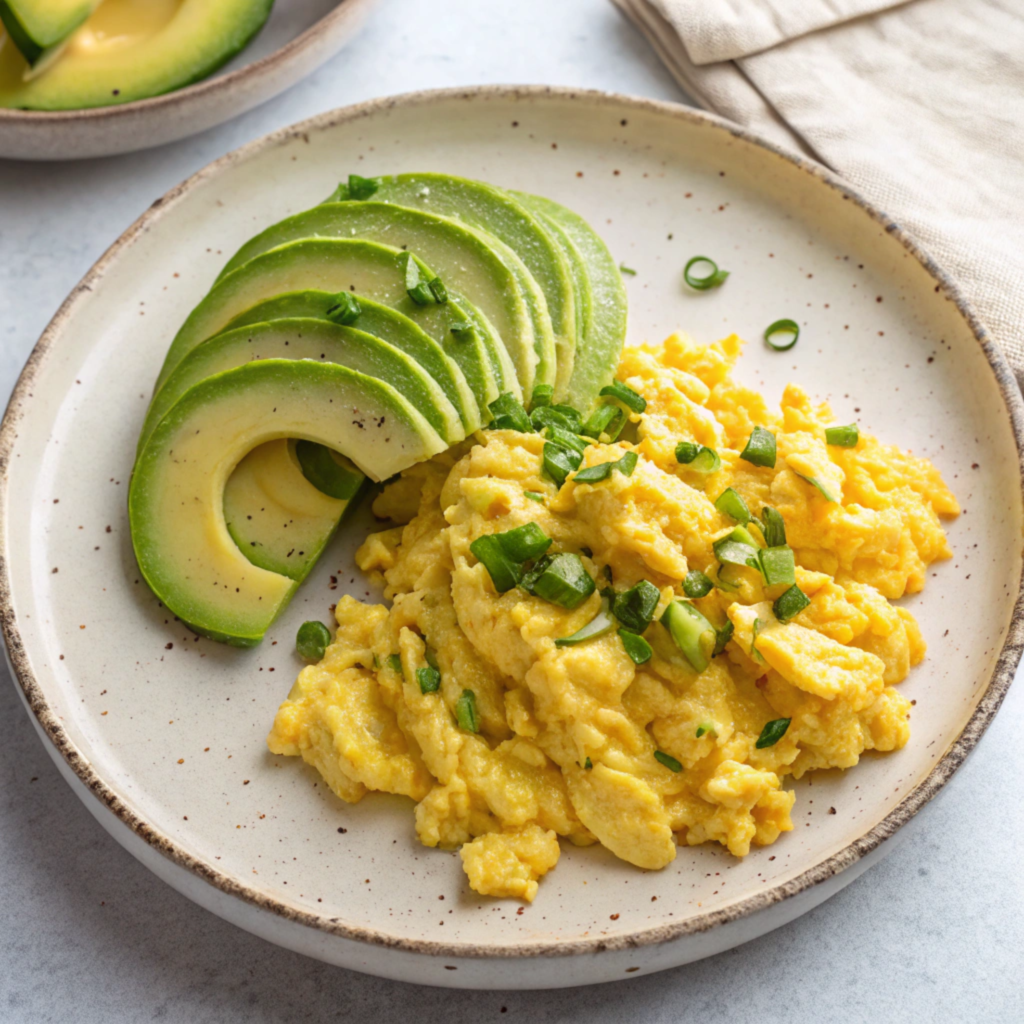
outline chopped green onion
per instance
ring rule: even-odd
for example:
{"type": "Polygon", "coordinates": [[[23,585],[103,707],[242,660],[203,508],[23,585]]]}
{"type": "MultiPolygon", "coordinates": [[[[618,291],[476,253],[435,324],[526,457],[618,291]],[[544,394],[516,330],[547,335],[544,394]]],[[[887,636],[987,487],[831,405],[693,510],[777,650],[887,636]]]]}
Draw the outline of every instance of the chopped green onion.
{"type": "Polygon", "coordinates": [[[738,528],[713,543],[713,549],[716,557],[720,563],[744,566],[760,569],[759,550],[753,543],[749,534],[745,529],[741,533],[737,533],[738,528]],[[749,539],[749,543],[743,539],[744,535],[749,539]]]}
{"type": "Polygon", "coordinates": [[[613,630],[616,626],[609,612],[609,603],[608,599],[602,599],[601,609],[596,616],[580,629],[570,636],[556,639],[554,644],[558,647],[573,646],[579,643],[602,636],[613,630]]]}
{"type": "Polygon", "coordinates": [[[583,767],[586,770],[591,770],[593,767],[592,759],[588,756],[585,760],[583,767]]]}
{"type": "Polygon", "coordinates": [[[635,413],[643,413],[647,405],[646,400],[638,393],[619,380],[614,380],[611,385],[607,385],[600,390],[599,395],[613,398],[621,402],[635,413]]]}
{"type": "Polygon", "coordinates": [[[522,563],[540,556],[551,546],[552,540],[536,523],[530,522],[508,531],[490,535],[496,538],[505,554],[514,562],[522,563]]]}
{"type": "Polygon", "coordinates": [[[700,291],[708,290],[721,285],[729,275],[728,271],[720,270],[715,262],[706,256],[695,256],[688,261],[684,269],[684,279],[691,288],[700,291]],[[710,272],[703,276],[699,276],[691,271],[694,265],[705,263],[711,267],[710,272]]]}
{"type": "Polygon", "coordinates": [[[856,423],[844,426],[829,427],[825,429],[826,442],[828,445],[851,448],[856,446],[859,440],[859,429],[856,423]]]}
{"type": "Polygon", "coordinates": [[[630,631],[639,635],[646,630],[652,620],[660,599],[660,592],[653,584],[646,580],[641,580],[633,587],[616,595],[613,608],[614,616],[630,631]]]}
{"type": "Polygon", "coordinates": [[[828,502],[838,503],[838,500],[821,480],[816,477],[812,477],[797,473],[797,475],[816,488],[828,502]]]}
{"type": "Polygon", "coordinates": [[[387,667],[398,674],[402,674],[403,670],[400,655],[396,654],[391,654],[386,660],[387,667]]]}
{"type": "Polygon", "coordinates": [[[766,506],[762,509],[762,515],[760,523],[767,547],[783,546],[787,543],[785,525],[782,515],[774,508],[766,506]]]}
{"type": "Polygon", "coordinates": [[[715,506],[718,510],[744,525],[750,522],[752,517],[749,508],[740,494],[730,487],[725,490],[715,501],[715,506]]]}
{"type": "Polygon", "coordinates": [[[729,571],[733,567],[732,563],[718,565],[715,583],[716,587],[724,592],[731,593],[736,593],[739,589],[739,581],[733,578],[735,574],[729,571]]]}
{"type": "Polygon", "coordinates": [[[645,664],[653,656],[653,651],[649,643],[643,637],[623,628],[617,631],[627,654],[636,665],[645,664]]]}
{"type": "Polygon", "coordinates": [[[619,268],[620,273],[631,276],[636,276],[637,271],[629,267],[624,264],[620,263],[619,268]]]}
{"type": "Polygon", "coordinates": [[[759,661],[764,662],[764,658],[756,648],[756,641],[764,624],[759,618],[755,618],[752,630],[752,636],[750,652],[751,657],[759,661]]]}
{"type": "Polygon", "coordinates": [[[488,425],[488,429],[509,429],[525,433],[534,432],[528,415],[522,405],[511,392],[505,392],[487,406],[494,417],[488,425]]]}
{"type": "Polygon", "coordinates": [[[532,491],[524,491],[524,497],[530,500],[538,503],[542,503],[545,501],[545,497],[543,493],[532,491]]]}
{"type": "Polygon", "coordinates": [[[417,306],[425,306],[433,304],[435,301],[434,295],[428,283],[421,283],[408,290],[409,297],[417,306]]]}
{"type": "Polygon", "coordinates": [[[706,596],[713,588],[713,584],[710,578],[705,574],[698,570],[693,570],[688,572],[682,583],[683,590],[687,597],[694,599],[698,599],[706,596]]]}
{"type": "Polygon", "coordinates": [[[331,642],[331,632],[323,623],[314,620],[305,622],[299,627],[296,639],[296,649],[299,655],[306,660],[312,662],[320,661],[324,656],[327,647],[331,642]]]}
{"type": "Polygon", "coordinates": [[[475,693],[471,690],[465,688],[456,702],[455,709],[456,717],[459,727],[468,732],[478,733],[480,728],[479,716],[477,710],[475,693]]]}
{"type": "Polygon", "coordinates": [[[479,537],[470,544],[470,552],[486,567],[497,593],[504,593],[515,587],[522,579],[522,567],[514,560],[509,558],[497,536],[492,534],[479,537]]]}
{"type": "Polygon", "coordinates": [[[410,252],[402,252],[399,257],[399,265],[404,273],[406,291],[412,301],[419,306],[432,305],[436,300],[429,283],[422,281],[419,264],[410,252]]]}
{"type": "Polygon", "coordinates": [[[716,631],[716,641],[712,653],[712,657],[716,657],[723,653],[734,632],[734,625],[728,618],[722,628],[716,631]]]}
{"type": "Polygon", "coordinates": [[[554,388],[553,385],[545,384],[539,384],[534,387],[531,398],[531,409],[552,405],[554,388]]]}
{"type": "Polygon", "coordinates": [[[774,468],[776,461],[776,439],[773,433],[759,426],[755,426],[744,449],[740,454],[740,458],[754,465],[770,468],[774,468]]]}
{"type": "Polygon", "coordinates": [[[544,444],[543,453],[543,469],[552,480],[559,486],[563,484],[570,473],[576,470],[582,462],[582,455],[578,452],[548,441],[544,444]]]}
{"type": "Polygon", "coordinates": [[[700,723],[697,728],[696,733],[696,738],[700,738],[706,734],[711,734],[717,736],[717,731],[718,727],[716,722],[709,720],[700,723]]]}
{"type": "Polygon", "coordinates": [[[350,325],[356,321],[362,311],[361,305],[352,293],[343,291],[334,296],[332,305],[327,309],[326,314],[327,319],[336,324],[343,325],[350,325]]]}
{"type": "Polygon", "coordinates": [[[709,661],[708,655],[714,644],[715,628],[697,609],[687,602],[676,600],[669,604],[662,616],[661,621],[668,629],[676,645],[696,672],[701,673],[708,667],[709,661]]]}
{"type": "Polygon", "coordinates": [[[684,441],[678,444],[675,450],[675,455],[678,463],[687,465],[691,469],[699,473],[708,474],[716,472],[721,468],[721,460],[716,451],[710,448],[692,442],[684,441]]]}
{"type": "Polygon", "coordinates": [[[572,610],[584,602],[596,590],[596,584],[585,568],[579,555],[572,553],[560,553],[542,559],[535,568],[522,579],[522,587],[530,593],[568,610],[572,610]]]}
{"type": "Polygon", "coordinates": [[[356,174],[350,174],[348,178],[348,195],[350,199],[357,200],[367,200],[379,190],[379,180],[371,178],[366,178],[356,174]]]}
{"type": "Polygon", "coordinates": [[[561,411],[562,407],[547,405],[543,405],[533,409],[530,415],[531,422],[536,430],[540,431],[549,426],[556,426],[568,432],[575,433],[580,427],[579,417],[575,410],[570,410],[575,417],[566,414],[561,411]]]}
{"type": "Polygon", "coordinates": [[[565,448],[583,454],[592,442],[582,437],[572,429],[568,429],[552,421],[545,428],[545,435],[547,439],[565,448]]]}
{"type": "Polygon", "coordinates": [[[764,332],[764,339],[768,346],[776,351],[787,351],[793,347],[799,339],[800,329],[798,324],[790,319],[780,319],[771,324],[764,332]],[[776,343],[773,339],[775,335],[792,335],[791,340],[780,343],[776,343]]]}
{"type": "Polygon", "coordinates": [[[675,773],[679,773],[682,769],[682,765],[677,759],[666,753],[660,750],[654,750],[654,756],[657,761],[670,770],[675,773]]]}
{"type": "Polygon", "coordinates": [[[448,294],[445,286],[439,277],[435,277],[427,284],[435,302],[442,305],[448,302],[448,294]]]}
{"type": "Polygon", "coordinates": [[[626,416],[619,407],[613,404],[605,404],[597,408],[583,427],[581,431],[584,435],[598,439],[607,436],[609,443],[613,442],[618,436],[626,422],[626,416]]]}
{"type": "Polygon", "coordinates": [[[450,332],[459,340],[464,340],[471,336],[475,330],[474,324],[468,321],[455,321],[450,326],[450,332]]]}
{"type": "Polygon", "coordinates": [[[638,462],[638,457],[635,452],[630,451],[623,454],[620,459],[598,464],[578,471],[573,478],[574,483],[585,483],[594,484],[608,479],[613,470],[617,470],[625,476],[631,476],[638,462]]]}
{"type": "Polygon", "coordinates": [[[416,678],[422,694],[432,693],[439,690],[441,682],[441,676],[439,671],[435,667],[427,666],[416,670],[416,678]]]}
{"type": "Polygon", "coordinates": [[[811,604],[810,600],[803,592],[798,585],[794,584],[773,603],[773,611],[777,619],[781,622],[787,622],[811,604]]]}
{"type": "Polygon", "coordinates": [[[787,546],[773,546],[759,550],[760,569],[766,586],[772,586],[780,584],[795,584],[795,561],[792,549],[787,546]]]}
{"type": "Polygon", "coordinates": [[[783,718],[770,721],[764,726],[758,739],[755,745],[757,749],[762,749],[773,746],[780,741],[787,731],[791,723],[791,718],[783,718]]]}

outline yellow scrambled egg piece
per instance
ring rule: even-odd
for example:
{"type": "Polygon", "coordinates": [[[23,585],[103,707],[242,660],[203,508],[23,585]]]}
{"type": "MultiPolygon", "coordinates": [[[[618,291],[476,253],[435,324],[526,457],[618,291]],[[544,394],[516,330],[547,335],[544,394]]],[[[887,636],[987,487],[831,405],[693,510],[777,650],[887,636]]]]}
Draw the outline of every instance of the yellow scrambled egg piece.
{"type": "Polygon", "coordinates": [[[894,688],[925,655],[914,617],[889,602],[923,587],[928,564],[951,555],[939,517],[958,514],[957,502],[931,464],[863,435],[852,449],[826,445],[824,432],[833,415],[794,385],[786,389],[779,413],[729,376],[741,343],[734,336],[705,347],[677,334],[660,346],[627,349],[617,376],[647,399],[646,412],[632,415],[635,443],[592,444],[583,456],[586,467],[618,459],[630,449],[640,457],[631,476],[616,472],[597,484],[554,483],[542,472],[542,436],[491,430],[405,473],[376,499],[375,512],[402,525],[371,535],[357,553],[359,567],[382,580],[389,607],[343,598],[336,607],[337,635],[320,663],[304,669],[277,715],[267,743],[274,753],[303,756],[343,800],[354,802],[373,789],[413,799],[417,834],[427,846],[459,848],[470,885],[477,893],[533,900],[540,878],[559,860],[558,836],[580,845],[600,842],[620,858],[647,870],[672,862],[678,845],[717,841],[738,857],[792,829],[793,791],[782,789],[782,778],[820,768],[855,766],[864,750],[892,751],[907,743],[909,702],[894,688]],[[556,646],[600,613],[600,590],[571,612],[516,588],[500,594],[469,547],[477,538],[533,522],[553,540],[552,550],[579,553],[589,574],[621,591],[647,579],[659,589],[662,602],[645,636],[655,653],[644,665],[633,664],[615,630],[574,646],[556,646]],[[782,513],[808,606],[786,623],[776,620],[772,604],[787,586],[766,587],[759,571],[733,566],[721,577],[712,544],[735,526],[713,502],[729,486],[756,512],[768,505],[782,513]],[[722,584],[693,603],[719,629],[732,622],[733,637],[702,673],[695,672],[657,619],[694,568],[722,584]],[[715,448],[722,469],[704,477],[674,458],[680,439],[715,448]],[[775,433],[779,457],[772,469],[739,458],[755,425],[775,433]],[[456,705],[467,689],[474,694],[479,730],[459,727],[456,705]],[[755,745],[767,722],[791,720],[781,740],[760,749],[755,745]],[[439,690],[423,692],[417,672],[434,667],[441,673],[439,690]],[[837,500],[829,502],[811,476],[837,500]]]}

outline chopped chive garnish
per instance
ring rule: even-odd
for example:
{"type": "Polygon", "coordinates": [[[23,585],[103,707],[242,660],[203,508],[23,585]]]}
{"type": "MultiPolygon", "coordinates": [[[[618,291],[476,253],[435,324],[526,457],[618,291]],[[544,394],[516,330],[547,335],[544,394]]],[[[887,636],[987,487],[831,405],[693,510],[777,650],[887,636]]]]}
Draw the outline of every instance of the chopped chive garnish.
{"type": "Polygon", "coordinates": [[[326,314],[327,319],[336,324],[343,325],[350,325],[356,321],[362,311],[361,305],[353,294],[349,292],[341,292],[333,297],[333,304],[327,309],[326,314]]]}
{"type": "Polygon", "coordinates": [[[757,749],[762,749],[773,746],[780,741],[787,731],[791,723],[791,718],[783,718],[770,721],[764,726],[755,745],[757,749]]]}
{"type": "Polygon", "coordinates": [[[539,384],[534,387],[531,398],[531,409],[535,409],[546,406],[550,406],[552,403],[554,388],[552,385],[544,384],[539,384]]]}
{"type": "Polygon", "coordinates": [[[586,770],[591,770],[593,767],[592,759],[588,756],[585,760],[583,767],[586,770]]]}
{"type": "Polygon", "coordinates": [[[771,324],[764,332],[764,339],[768,346],[776,351],[787,351],[793,347],[799,339],[800,329],[798,324],[790,319],[780,319],[771,324]],[[785,340],[778,342],[774,341],[775,335],[782,335],[785,340]]]}
{"type": "Polygon", "coordinates": [[[522,579],[522,567],[514,560],[509,558],[497,536],[492,534],[476,538],[470,546],[470,552],[486,567],[497,593],[504,593],[515,587],[522,579]]]}
{"type": "Polygon", "coordinates": [[[856,423],[850,425],[830,427],[825,429],[826,442],[828,445],[851,448],[856,446],[859,440],[859,429],[856,423]]]}
{"type": "Polygon", "coordinates": [[[588,446],[593,442],[582,437],[572,429],[568,429],[553,422],[545,426],[545,435],[547,439],[565,448],[581,454],[585,452],[588,446]]]}
{"type": "Polygon", "coordinates": [[[764,662],[763,657],[756,647],[756,641],[764,625],[760,618],[755,618],[752,629],[752,637],[750,651],[750,656],[756,660],[764,662]]]}
{"type": "Polygon", "coordinates": [[[408,288],[407,293],[410,299],[418,306],[425,306],[433,304],[435,300],[433,293],[430,288],[428,283],[421,283],[409,289],[408,288]]]}
{"type": "Polygon", "coordinates": [[[538,503],[542,503],[545,501],[545,497],[542,493],[533,491],[524,491],[524,497],[530,500],[538,503]]]}
{"type": "Polygon", "coordinates": [[[427,284],[435,302],[439,304],[445,304],[448,300],[448,294],[445,286],[439,277],[435,277],[427,284]]]}
{"type": "Polygon", "coordinates": [[[572,553],[560,553],[542,559],[532,571],[524,576],[521,585],[528,592],[570,611],[583,603],[596,589],[596,584],[585,568],[579,555],[572,553]]]}
{"type": "Polygon", "coordinates": [[[536,523],[530,522],[508,531],[490,535],[496,538],[505,554],[514,562],[522,563],[540,556],[550,547],[552,541],[536,523]]]}
{"type": "Polygon", "coordinates": [[[714,644],[715,630],[712,624],[695,608],[687,602],[676,600],[669,604],[662,616],[661,621],[668,629],[676,645],[696,672],[703,672],[709,665],[709,654],[714,644]]]}
{"type": "Polygon", "coordinates": [[[371,178],[366,178],[356,174],[350,174],[348,178],[348,195],[350,199],[357,200],[367,200],[379,190],[379,180],[371,178]]]}
{"type": "Polygon", "coordinates": [[[605,404],[597,408],[580,431],[584,435],[597,439],[607,437],[609,442],[613,442],[618,436],[626,421],[626,416],[620,408],[613,404],[605,404]]]}
{"type": "Polygon", "coordinates": [[[578,452],[549,441],[544,444],[543,453],[543,470],[558,486],[562,485],[570,474],[578,468],[582,461],[582,455],[578,452]]]}
{"type": "Polygon", "coordinates": [[[709,720],[700,723],[696,730],[696,738],[700,738],[706,734],[711,734],[717,736],[717,729],[718,727],[716,722],[709,720]]]}
{"type": "Polygon", "coordinates": [[[684,269],[684,279],[691,288],[700,291],[708,290],[720,286],[729,275],[728,271],[720,270],[715,262],[706,256],[695,256],[688,261],[684,269]],[[707,264],[710,269],[706,273],[694,272],[693,268],[701,264],[707,264]]]}
{"type": "Polygon", "coordinates": [[[646,400],[638,393],[619,380],[614,380],[611,384],[604,387],[599,392],[600,396],[611,397],[621,402],[634,412],[643,414],[647,405],[646,400]]]}
{"type": "Polygon", "coordinates": [[[511,392],[505,392],[487,406],[494,417],[488,425],[488,429],[509,429],[525,433],[534,432],[528,415],[522,405],[511,392]]]}
{"type": "Polygon", "coordinates": [[[715,644],[712,653],[712,657],[716,657],[723,653],[734,632],[734,625],[728,618],[722,628],[717,630],[715,644]]]}
{"type": "Polygon", "coordinates": [[[441,676],[439,671],[434,667],[428,666],[417,669],[416,674],[416,679],[422,694],[432,693],[439,690],[441,682],[441,676]]]}
{"type": "Polygon", "coordinates": [[[387,667],[398,674],[402,674],[402,664],[400,655],[396,654],[391,654],[386,660],[387,667]]]}
{"type": "Polygon", "coordinates": [[[795,563],[793,551],[787,546],[775,546],[761,549],[758,554],[760,563],[759,567],[763,576],[765,585],[770,586],[781,584],[795,584],[795,563]]]}
{"type": "Polygon", "coordinates": [[[450,324],[450,332],[459,340],[463,340],[472,335],[475,330],[474,325],[468,321],[456,321],[450,324]]]}
{"type": "Polygon", "coordinates": [[[652,658],[653,651],[649,643],[642,637],[622,627],[618,633],[627,654],[636,665],[644,664],[652,658]]]}
{"type": "Polygon", "coordinates": [[[624,264],[620,263],[619,268],[620,273],[625,275],[632,276],[636,276],[637,272],[636,270],[629,267],[624,264]]]}
{"type": "Polygon", "coordinates": [[[531,421],[535,429],[540,431],[549,426],[556,426],[575,435],[581,427],[579,414],[570,407],[562,406],[542,405],[531,412],[531,421]]]}
{"type": "Polygon", "coordinates": [[[759,551],[748,531],[738,526],[729,534],[713,542],[713,549],[716,557],[721,563],[760,568],[759,551]]]}
{"type": "Polygon", "coordinates": [[[730,487],[725,490],[715,501],[715,506],[718,510],[744,525],[750,522],[752,517],[748,507],[741,495],[730,487]]]}
{"type": "Polygon", "coordinates": [[[713,588],[713,584],[710,578],[705,574],[698,570],[691,570],[687,575],[682,582],[683,590],[687,597],[694,599],[698,599],[706,596],[713,588]]]}
{"type": "Polygon", "coordinates": [[[807,476],[797,473],[804,480],[815,487],[828,502],[838,503],[838,500],[821,480],[816,477],[807,476]]]}
{"type": "Polygon", "coordinates": [[[326,649],[331,643],[331,631],[321,622],[313,620],[304,622],[298,629],[296,639],[296,649],[298,654],[307,661],[314,662],[320,661],[324,656],[326,649]]]}
{"type": "Polygon", "coordinates": [[[613,607],[613,613],[620,623],[633,633],[640,634],[646,630],[651,622],[660,599],[660,592],[653,584],[646,580],[642,580],[633,587],[616,595],[613,607]]]}
{"type": "Polygon", "coordinates": [[[605,635],[615,628],[615,623],[609,612],[609,603],[608,599],[602,599],[601,609],[595,617],[573,634],[567,637],[555,639],[555,643],[557,647],[573,646],[579,643],[605,635]]]}
{"type": "Polygon", "coordinates": [[[478,733],[480,728],[479,717],[477,709],[475,693],[471,690],[465,688],[456,702],[455,709],[456,717],[459,727],[468,732],[478,733]]]}
{"type": "Polygon", "coordinates": [[[625,476],[631,476],[638,462],[638,457],[635,452],[626,452],[620,459],[602,463],[578,471],[573,478],[574,483],[585,483],[594,484],[608,479],[613,470],[617,470],[625,476]]]}
{"type": "Polygon", "coordinates": [[[776,439],[773,433],[759,426],[755,426],[744,449],[740,454],[740,458],[760,467],[774,468],[776,461],[776,439]]]}
{"type": "Polygon", "coordinates": [[[654,756],[657,761],[670,770],[675,773],[681,772],[682,768],[682,764],[677,759],[666,753],[660,750],[654,750],[654,756]]]}
{"type": "Polygon", "coordinates": [[[760,523],[767,547],[778,547],[787,543],[784,519],[777,510],[769,506],[765,506],[762,510],[762,514],[760,523]]]}
{"type": "Polygon", "coordinates": [[[787,622],[811,604],[810,600],[803,592],[798,585],[794,584],[773,603],[773,611],[777,619],[781,622],[787,622]]]}
{"type": "Polygon", "coordinates": [[[678,444],[675,450],[676,459],[678,463],[686,465],[691,469],[697,472],[707,474],[717,472],[721,467],[721,460],[716,451],[710,448],[688,441],[683,441],[678,444]]]}

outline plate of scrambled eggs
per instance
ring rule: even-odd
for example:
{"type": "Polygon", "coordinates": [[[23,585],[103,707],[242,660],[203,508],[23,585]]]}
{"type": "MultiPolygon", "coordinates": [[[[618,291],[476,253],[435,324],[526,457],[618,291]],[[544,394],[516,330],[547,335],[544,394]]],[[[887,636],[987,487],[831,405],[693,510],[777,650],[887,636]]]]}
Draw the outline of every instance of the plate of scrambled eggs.
{"type": "Polygon", "coordinates": [[[349,967],[399,979],[463,987],[552,987],[626,978],[709,956],[792,920],[862,873],[951,775],[997,711],[1019,657],[1021,546],[1021,399],[1005,365],[944,278],[896,227],[820,169],[685,108],[626,98],[545,90],[482,90],[421,95],[334,113],[260,141],[201,172],[123,237],[49,327],[12,402],[4,428],[5,640],[30,710],[65,775],[112,835],[169,883],[221,916],[282,945],[349,967]],[[629,305],[627,343],[614,372],[625,425],[615,436],[598,431],[563,470],[537,425],[477,432],[390,479],[348,520],[260,646],[240,651],[193,633],[140,582],[129,535],[124,495],[152,379],[173,332],[252,232],[308,206],[336,186],[339,153],[368,174],[432,168],[550,197],[585,215],[621,263],[629,305]],[[701,252],[730,273],[720,288],[688,288],[683,266],[701,252]],[[295,651],[296,629],[308,619],[331,623],[328,638],[305,663],[295,651]],[[799,343],[783,351],[765,343],[766,328],[784,316],[799,326],[799,343]]]}

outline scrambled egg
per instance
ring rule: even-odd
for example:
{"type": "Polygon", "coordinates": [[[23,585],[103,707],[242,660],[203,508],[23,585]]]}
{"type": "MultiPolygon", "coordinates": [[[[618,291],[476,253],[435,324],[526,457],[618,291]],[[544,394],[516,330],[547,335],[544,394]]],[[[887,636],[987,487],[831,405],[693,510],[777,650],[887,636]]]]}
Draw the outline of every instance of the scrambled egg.
{"type": "Polygon", "coordinates": [[[631,416],[636,443],[589,445],[583,465],[594,466],[635,450],[640,459],[631,475],[614,472],[601,483],[557,485],[542,472],[542,435],[502,430],[488,432],[403,474],[376,498],[375,513],[405,524],[370,536],[356,556],[362,570],[382,576],[389,607],[343,598],[336,607],[337,635],[321,662],[302,671],[267,740],[273,753],[300,756],[316,767],[338,797],[353,803],[371,789],[406,795],[415,802],[416,833],[425,845],[460,849],[469,884],[477,893],[530,900],[559,857],[559,837],[579,846],[598,842],[637,867],[658,870],[675,859],[678,844],[722,843],[737,858],[789,831],[795,794],[781,780],[820,768],[855,766],[864,750],[895,751],[909,741],[908,701],[894,688],[924,656],[925,646],[912,615],[889,601],[922,590],[929,563],[951,556],[939,517],[957,515],[958,504],[933,465],[863,435],[850,449],[826,445],[824,429],[834,417],[795,386],[786,388],[779,413],[728,375],[741,346],[734,336],[707,348],[677,335],[660,346],[627,349],[617,377],[646,398],[646,411],[631,416]],[[614,630],[575,646],[555,646],[600,613],[600,589],[571,611],[515,588],[500,594],[469,548],[474,539],[532,522],[553,539],[552,551],[578,552],[593,579],[621,591],[648,579],[662,594],[655,618],[644,634],[654,656],[637,666],[614,630]],[[728,486],[737,490],[755,516],[766,504],[781,512],[808,606],[784,623],[775,619],[773,602],[787,586],[766,587],[758,570],[733,566],[728,585],[692,602],[716,628],[734,625],[726,649],[697,674],[658,619],[691,569],[718,579],[713,543],[736,526],[713,502],[728,486]],[[716,449],[721,469],[705,477],[676,460],[675,447],[683,439],[716,449]],[[755,425],[775,432],[778,458],[772,469],[739,458],[755,425]],[[475,695],[477,732],[459,727],[456,704],[466,689],[475,695]],[[767,722],[791,720],[774,745],[756,745],[767,722]],[[439,690],[423,693],[416,672],[432,666],[440,672],[439,690]],[[809,476],[839,500],[829,502],[809,476]]]}

